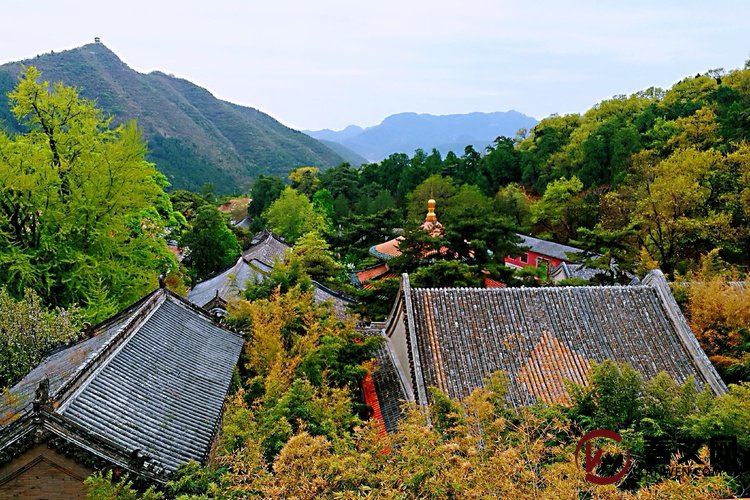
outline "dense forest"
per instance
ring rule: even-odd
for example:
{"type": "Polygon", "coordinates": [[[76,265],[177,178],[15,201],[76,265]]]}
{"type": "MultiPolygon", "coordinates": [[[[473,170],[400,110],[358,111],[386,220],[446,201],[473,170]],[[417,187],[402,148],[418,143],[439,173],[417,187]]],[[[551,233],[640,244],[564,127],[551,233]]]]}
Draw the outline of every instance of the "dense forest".
{"type": "Polygon", "coordinates": [[[655,89],[602,102],[582,115],[552,116],[513,138],[500,137],[483,152],[467,146],[461,154],[416,151],[413,155],[397,154],[357,169],[345,164],[322,172],[313,167],[297,168],[287,178],[260,176],[249,194],[250,231],[234,225],[216,208],[221,202],[208,186],[203,192],[167,191],[167,180],[146,161],[146,149],[134,124],[116,125],[70,87],[38,83],[39,73],[30,68],[10,96],[13,115],[27,132],[0,136],[0,281],[0,355],[4,393],[52,348],[76,341],[84,324],[104,319],[154,289],[159,273],[177,293],[231,266],[256,231],[268,226],[294,246],[288,259],[231,305],[226,321],[249,335],[226,410],[214,464],[204,467],[189,463],[159,490],[102,472],[87,479],[92,498],[403,497],[452,497],[721,498],[750,491],[749,471],[719,472],[711,466],[707,447],[713,438],[736,437],[740,457],[750,457],[750,290],[743,284],[750,261],[750,68],[689,77],[666,91],[655,89]],[[410,271],[417,286],[479,286],[481,276],[491,276],[507,284],[544,285],[547,275],[528,271],[515,274],[502,265],[503,256],[518,252],[518,231],[585,248],[585,265],[604,266],[603,283],[616,283],[622,272],[638,274],[659,266],[667,273],[694,332],[730,387],[724,396],[698,391],[690,381],[680,386],[665,374],[646,381],[632,367],[606,362],[594,367],[588,387],[571,386],[572,405],[542,404],[516,410],[506,404],[504,374],[498,373],[462,402],[433,390],[430,408],[405,404],[403,422],[396,433],[383,435],[358,394],[379,343],[313,300],[311,278],[358,298],[361,318],[383,317],[399,282],[385,279],[366,291],[353,288],[348,273],[376,262],[368,247],[403,234],[402,255],[390,263],[395,271],[410,271]],[[585,481],[573,458],[577,440],[590,429],[617,428],[637,461],[619,485],[598,486],[585,481]],[[436,235],[420,230],[429,198],[437,199],[437,215],[445,231],[436,235]],[[167,247],[168,239],[189,250],[181,263],[167,247]],[[649,450],[654,438],[666,444],[666,452],[655,458],[649,450]]]}

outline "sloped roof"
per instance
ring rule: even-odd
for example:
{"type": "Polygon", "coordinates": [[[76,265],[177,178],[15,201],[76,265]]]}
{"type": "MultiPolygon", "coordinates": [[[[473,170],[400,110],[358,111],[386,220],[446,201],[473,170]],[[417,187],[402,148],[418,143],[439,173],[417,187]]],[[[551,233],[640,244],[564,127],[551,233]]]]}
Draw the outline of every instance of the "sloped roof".
{"type": "MultiPolygon", "coordinates": [[[[550,276],[553,281],[560,281],[564,279],[576,278],[589,281],[596,277],[596,276],[604,273],[604,270],[584,266],[582,263],[575,263],[563,262],[559,265],[554,267],[550,272],[550,276]]],[[[628,285],[635,285],[639,283],[638,277],[629,272],[624,273],[629,279],[628,285]]]]}
{"type": "Polygon", "coordinates": [[[247,282],[259,282],[263,280],[269,269],[262,261],[250,260],[243,256],[238,259],[234,266],[219,274],[195,285],[188,294],[188,299],[193,303],[202,307],[209,303],[217,295],[224,300],[228,300],[239,295],[242,291],[247,290],[247,282]]]}
{"type": "Polygon", "coordinates": [[[312,282],[314,287],[313,293],[315,301],[319,304],[326,303],[330,303],[332,306],[335,313],[339,318],[345,318],[348,314],[347,305],[354,303],[353,300],[313,280],[312,282]]]}
{"type": "Polygon", "coordinates": [[[627,362],[648,379],[664,370],[680,384],[693,375],[699,388],[709,385],[715,393],[725,393],[726,387],[689,329],[661,273],[655,270],[639,286],[611,286],[480,289],[476,288],[412,289],[404,275],[400,300],[404,300],[410,375],[417,401],[424,403],[428,400],[427,387],[436,386],[452,397],[463,398],[475,388],[480,387],[487,376],[498,370],[506,371],[510,380],[508,399],[515,406],[527,405],[537,401],[564,402],[569,398],[563,381],[587,382],[591,361],[601,362],[606,359],[627,362]]]}
{"type": "Polygon", "coordinates": [[[549,241],[544,240],[521,234],[516,235],[523,240],[519,244],[520,247],[525,247],[534,252],[543,255],[555,258],[561,260],[570,261],[570,257],[567,256],[567,253],[579,253],[584,250],[578,248],[549,241]]]}
{"type": "Polygon", "coordinates": [[[387,263],[379,263],[355,272],[351,274],[352,281],[355,286],[361,286],[371,280],[376,279],[390,271],[387,263]]]}
{"type": "MultiPolygon", "coordinates": [[[[244,257],[240,257],[233,267],[210,279],[196,285],[188,294],[188,300],[197,305],[205,308],[217,296],[223,300],[228,301],[241,295],[247,288],[248,283],[259,282],[263,281],[271,271],[272,267],[258,260],[249,261],[244,257]]],[[[353,301],[349,298],[313,280],[313,289],[314,298],[317,303],[331,302],[336,315],[343,318],[348,314],[347,305],[353,301]]]]}
{"type": "Polygon", "coordinates": [[[283,239],[275,235],[272,231],[266,229],[256,235],[251,242],[251,247],[242,254],[246,261],[250,261],[254,259],[272,267],[276,261],[283,261],[287,251],[292,248],[283,239]]]}
{"type": "Polygon", "coordinates": [[[593,278],[598,274],[603,272],[602,270],[593,268],[586,267],[582,264],[578,263],[575,264],[566,262],[562,262],[559,266],[554,267],[550,272],[550,277],[554,280],[558,280],[574,278],[589,280],[593,278]]]}
{"type": "Polygon", "coordinates": [[[239,227],[247,230],[250,229],[251,222],[251,218],[250,217],[246,217],[241,220],[236,222],[232,222],[233,227],[239,227]]]}
{"type": "Polygon", "coordinates": [[[398,249],[400,244],[404,239],[402,235],[397,237],[373,246],[369,250],[369,254],[377,258],[385,260],[400,256],[402,252],[398,249]]]}
{"type": "MultiPolygon", "coordinates": [[[[389,343],[385,340],[374,354],[376,365],[372,377],[380,408],[380,414],[387,432],[396,432],[398,422],[403,416],[401,406],[404,401],[410,399],[400,375],[400,371],[397,367],[398,362],[389,343]]],[[[372,323],[368,325],[359,325],[357,329],[365,335],[378,336],[384,337],[384,323],[372,323]]]]}
{"type": "Polygon", "coordinates": [[[138,450],[167,471],[174,471],[178,465],[192,459],[204,464],[220,421],[223,405],[243,343],[242,336],[215,324],[208,314],[165,289],[159,289],[137,304],[96,328],[95,336],[51,356],[10,390],[22,399],[12,406],[0,402],[0,414],[14,412],[17,418],[0,430],[0,451],[20,440],[19,434],[35,432],[33,428],[24,425],[36,411],[32,403],[33,391],[44,377],[50,379],[50,400],[48,410],[51,418],[77,431],[72,439],[77,443],[99,441],[127,456],[138,450]]]}

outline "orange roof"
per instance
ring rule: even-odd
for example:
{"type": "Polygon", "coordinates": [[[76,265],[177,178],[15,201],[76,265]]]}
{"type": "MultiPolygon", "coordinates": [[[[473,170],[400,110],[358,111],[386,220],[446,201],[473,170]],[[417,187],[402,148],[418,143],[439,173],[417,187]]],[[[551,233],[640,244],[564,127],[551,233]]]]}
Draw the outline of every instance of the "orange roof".
{"type": "Polygon", "coordinates": [[[373,279],[367,282],[362,284],[362,288],[367,289],[371,289],[373,288],[372,281],[379,281],[387,279],[398,278],[399,278],[399,273],[389,272],[379,276],[375,279],[373,279]]]}
{"type": "Polygon", "coordinates": [[[385,274],[389,271],[387,264],[383,263],[376,266],[357,272],[356,275],[359,282],[363,284],[368,281],[379,277],[385,274]]]}
{"type": "Polygon", "coordinates": [[[402,252],[398,249],[400,242],[404,240],[404,236],[399,236],[399,237],[392,239],[380,244],[374,246],[375,251],[392,257],[396,257],[400,256],[402,252]]]}
{"type": "Polygon", "coordinates": [[[484,277],[484,287],[487,288],[505,288],[507,285],[503,283],[488,277],[484,277]]]}
{"type": "Polygon", "coordinates": [[[373,412],[372,418],[376,420],[378,428],[378,433],[381,437],[387,434],[387,433],[377,394],[375,387],[374,381],[370,373],[367,373],[362,382],[362,387],[366,404],[372,408],[373,412]]]}

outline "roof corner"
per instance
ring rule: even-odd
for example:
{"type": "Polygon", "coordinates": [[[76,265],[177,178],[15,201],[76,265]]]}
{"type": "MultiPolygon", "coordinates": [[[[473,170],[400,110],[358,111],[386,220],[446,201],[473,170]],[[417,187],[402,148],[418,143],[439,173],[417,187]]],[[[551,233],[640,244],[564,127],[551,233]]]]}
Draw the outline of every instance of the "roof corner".
{"type": "Polygon", "coordinates": [[[662,271],[658,269],[654,269],[647,274],[642,281],[643,285],[653,289],[666,313],[673,325],[681,342],[695,365],[697,370],[704,378],[715,394],[720,395],[726,393],[727,387],[710,361],[688,324],[672,293],[669,285],[662,271]]]}

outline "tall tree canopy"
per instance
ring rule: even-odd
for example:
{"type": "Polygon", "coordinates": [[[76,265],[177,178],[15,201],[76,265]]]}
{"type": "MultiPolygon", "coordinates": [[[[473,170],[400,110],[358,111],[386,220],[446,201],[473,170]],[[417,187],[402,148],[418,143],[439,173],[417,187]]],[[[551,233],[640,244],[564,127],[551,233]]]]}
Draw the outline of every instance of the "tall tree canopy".
{"type": "Polygon", "coordinates": [[[287,187],[282,191],[281,195],[269,208],[266,213],[269,225],[274,232],[283,236],[288,242],[293,243],[304,234],[311,231],[321,230],[325,229],[325,219],[315,210],[313,205],[305,195],[299,193],[291,187],[287,187]]]}
{"type": "Polygon", "coordinates": [[[238,257],[240,250],[235,234],[228,228],[225,216],[212,205],[205,205],[200,208],[193,222],[191,230],[185,235],[182,241],[183,245],[190,248],[190,256],[192,264],[192,270],[194,278],[203,279],[208,277],[231,266],[238,257]]]}
{"type": "Polygon", "coordinates": [[[159,272],[177,264],[158,235],[166,224],[160,213],[147,210],[165,202],[162,189],[167,180],[145,160],[146,149],[134,122],[115,126],[91,102],[79,97],[76,90],[58,83],[51,88],[47,82],[39,83],[40,73],[30,66],[10,95],[13,113],[27,132],[12,136],[0,132],[0,282],[5,283],[13,296],[20,297],[27,288],[35,290],[47,304],[55,307],[80,303],[88,319],[99,320],[116,309],[134,301],[155,286],[159,272]],[[148,222],[140,218],[144,210],[150,213],[148,222]]]}

